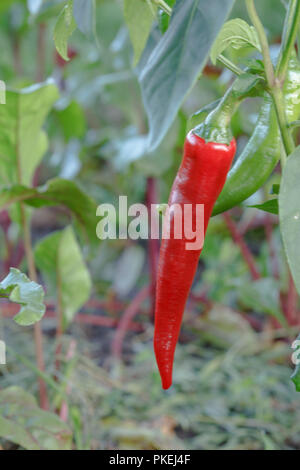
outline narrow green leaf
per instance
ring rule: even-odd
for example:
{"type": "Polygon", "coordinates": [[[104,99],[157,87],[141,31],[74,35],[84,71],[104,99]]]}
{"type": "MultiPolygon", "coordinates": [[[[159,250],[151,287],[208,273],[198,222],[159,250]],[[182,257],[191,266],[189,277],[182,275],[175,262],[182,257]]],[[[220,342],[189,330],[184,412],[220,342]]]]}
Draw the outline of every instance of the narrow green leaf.
{"type": "Polygon", "coordinates": [[[41,410],[36,401],[35,397],[20,387],[13,386],[0,391],[0,436],[5,439],[18,445],[27,450],[70,450],[72,442],[72,434],[68,425],[59,419],[56,414],[41,410]]]}
{"type": "Polygon", "coordinates": [[[47,280],[47,284],[56,296],[61,305],[65,326],[69,324],[75,315],[90,297],[91,289],[91,281],[90,276],[83,259],[77,240],[71,227],[68,227],[62,231],[56,232],[48,236],[38,243],[35,250],[35,258],[38,267],[47,280]]]}
{"type": "Polygon", "coordinates": [[[297,147],[293,154],[288,157],[287,162],[284,168],[280,186],[279,203],[280,228],[284,246],[291,271],[297,289],[300,294],[300,245],[299,241],[300,225],[300,207],[299,203],[300,199],[300,187],[299,183],[300,179],[300,147],[297,147]]]}
{"type": "Polygon", "coordinates": [[[69,0],[63,9],[61,13],[58,18],[54,31],[54,42],[57,50],[64,60],[69,61],[68,52],[68,41],[70,37],[76,29],[76,23],[73,14],[73,0],[69,0]]]}
{"type": "Polygon", "coordinates": [[[177,0],[173,10],[169,28],[148,56],[148,60],[143,59],[143,67],[139,67],[138,73],[144,102],[150,125],[149,146],[151,150],[157,147],[165,135],[174,120],[179,109],[186,96],[197,80],[207,60],[212,45],[217,35],[229,13],[234,2],[233,0],[209,0],[177,0]]]}
{"type": "Polygon", "coordinates": [[[39,321],[43,316],[45,312],[44,295],[43,287],[32,281],[24,274],[17,269],[11,267],[9,275],[0,283],[0,297],[8,297],[10,301],[21,305],[20,312],[13,318],[17,323],[23,326],[29,326],[39,321]]]}
{"type": "Polygon", "coordinates": [[[229,46],[235,49],[239,49],[247,47],[251,47],[260,51],[261,49],[260,44],[257,33],[254,27],[249,25],[247,22],[239,18],[236,18],[225,23],[215,41],[211,51],[211,59],[214,65],[216,64],[218,56],[224,52],[229,46]]]}
{"type": "Polygon", "coordinates": [[[0,208],[4,209],[18,202],[23,202],[30,206],[38,208],[48,206],[62,205],[68,208],[74,216],[81,231],[84,237],[95,243],[97,241],[96,234],[97,217],[96,216],[96,203],[77,186],[77,184],[71,181],[58,178],[48,181],[46,185],[36,188],[29,188],[24,186],[16,185],[5,188],[0,191],[0,208]]]}
{"type": "Polygon", "coordinates": [[[128,26],[130,38],[133,46],[134,52],[134,66],[138,63],[144,49],[151,30],[151,27],[155,18],[156,7],[153,6],[153,12],[149,7],[146,1],[142,0],[124,0],[124,15],[127,26],[128,26]]]}
{"type": "Polygon", "coordinates": [[[267,201],[262,204],[248,206],[248,207],[255,208],[256,208],[265,212],[271,213],[277,215],[278,215],[279,211],[278,204],[278,199],[274,199],[267,201]]]}

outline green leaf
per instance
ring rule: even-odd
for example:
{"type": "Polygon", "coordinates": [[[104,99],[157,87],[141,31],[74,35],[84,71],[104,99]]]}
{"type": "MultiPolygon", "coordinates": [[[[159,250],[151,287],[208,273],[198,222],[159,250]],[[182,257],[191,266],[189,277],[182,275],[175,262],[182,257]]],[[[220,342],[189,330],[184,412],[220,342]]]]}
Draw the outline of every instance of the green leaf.
{"type": "Polygon", "coordinates": [[[280,189],[280,184],[273,184],[272,187],[270,194],[277,195],[279,195],[280,189]]]}
{"type": "Polygon", "coordinates": [[[63,9],[58,18],[54,31],[54,40],[56,48],[58,52],[62,57],[65,61],[69,61],[68,52],[68,41],[70,37],[76,29],[76,23],[73,14],[73,0],[69,0],[63,9]]]}
{"type": "Polygon", "coordinates": [[[209,0],[177,0],[173,10],[169,28],[149,55],[147,52],[148,61],[143,55],[143,67],[139,67],[138,73],[144,102],[149,121],[150,130],[149,141],[149,146],[152,150],[157,147],[165,135],[174,120],[181,105],[188,93],[195,83],[205,65],[212,45],[218,33],[229,13],[234,2],[233,0],[209,0]]]}
{"type": "Polygon", "coordinates": [[[95,31],[96,9],[96,5],[95,0],[73,0],[73,15],[76,22],[79,30],[88,37],[92,37],[95,31]]]}
{"type": "Polygon", "coordinates": [[[16,185],[2,189],[0,192],[0,208],[4,209],[15,203],[22,202],[32,207],[39,208],[46,206],[51,206],[62,205],[68,208],[74,216],[81,231],[84,237],[92,242],[97,242],[96,231],[97,220],[96,213],[96,203],[87,195],[73,182],[65,179],[56,178],[48,181],[46,185],[36,188],[29,188],[24,186],[16,185]]]}
{"type": "Polygon", "coordinates": [[[41,410],[38,405],[34,396],[17,386],[13,386],[0,391],[0,436],[5,439],[18,445],[27,450],[71,450],[72,436],[71,431],[68,425],[59,419],[56,414],[41,410]]]}
{"type": "Polygon", "coordinates": [[[7,297],[12,302],[20,304],[21,306],[19,313],[14,318],[15,322],[23,326],[29,326],[39,321],[43,316],[45,312],[44,295],[44,291],[42,287],[29,279],[26,275],[22,273],[17,269],[11,267],[9,275],[0,283],[0,297],[7,297]]]}
{"type": "MultiPolygon", "coordinates": [[[[291,377],[291,378],[295,385],[297,393],[298,392],[300,392],[300,363],[296,365],[295,370],[291,377]]],[[[296,357],[297,361],[300,360],[300,345],[293,349],[295,349],[295,350],[294,354],[298,357],[296,357]]],[[[300,342],[300,335],[299,335],[296,341],[300,342]]]]}
{"type": "Polygon", "coordinates": [[[288,157],[287,162],[284,168],[280,186],[279,201],[279,205],[280,227],[284,246],[290,268],[298,293],[300,293],[300,245],[299,241],[300,225],[300,207],[299,203],[300,199],[300,187],[299,183],[300,179],[300,147],[296,147],[298,148],[288,157]]]}
{"type": "Polygon", "coordinates": [[[0,139],[0,184],[4,185],[18,183],[30,185],[32,178],[34,172],[41,160],[47,148],[48,144],[47,138],[44,132],[41,128],[53,104],[58,98],[58,91],[52,80],[47,82],[17,91],[6,90],[6,106],[0,106],[0,124],[1,128],[0,139]]]}
{"type": "Polygon", "coordinates": [[[68,325],[72,320],[74,316],[86,302],[89,299],[91,291],[91,281],[90,276],[83,259],[77,240],[71,227],[68,227],[62,231],[56,232],[46,237],[36,246],[35,253],[36,264],[47,280],[50,287],[56,294],[57,299],[61,303],[61,307],[64,319],[64,326],[68,325]]]}
{"type": "Polygon", "coordinates": [[[205,106],[191,116],[189,118],[187,124],[187,132],[188,132],[198,126],[204,121],[211,111],[213,111],[217,107],[221,100],[222,99],[219,99],[205,106]]]}
{"type": "Polygon", "coordinates": [[[56,110],[56,116],[57,116],[66,141],[68,141],[72,138],[81,138],[85,135],[86,129],[86,121],[84,112],[82,108],[77,101],[73,100],[63,109],[56,110]]]}
{"type": "Polygon", "coordinates": [[[237,79],[234,83],[232,89],[236,96],[249,96],[250,92],[255,93],[255,89],[260,82],[262,81],[262,77],[258,75],[254,75],[250,73],[245,72],[237,78],[237,79]]]}
{"type": "MultiPolygon", "coordinates": [[[[124,0],[124,14],[125,20],[129,30],[130,39],[133,46],[134,52],[134,66],[138,63],[144,49],[151,30],[152,25],[154,20],[153,12],[149,7],[146,1],[142,0],[124,0]]],[[[154,6],[154,14],[156,10],[154,6]]]]}
{"type": "Polygon", "coordinates": [[[265,278],[252,282],[248,282],[238,287],[238,297],[239,301],[243,306],[252,310],[258,313],[271,315],[277,318],[280,323],[285,326],[286,325],[286,321],[281,311],[279,295],[279,287],[277,281],[271,278],[265,278]]]}
{"type": "Polygon", "coordinates": [[[235,49],[239,49],[247,47],[251,47],[261,52],[261,49],[257,33],[255,28],[251,26],[245,21],[239,18],[236,18],[225,23],[215,41],[211,51],[211,59],[214,65],[216,64],[218,56],[223,53],[229,46],[235,49]]]}
{"type": "Polygon", "coordinates": [[[278,204],[278,199],[274,199],[267,201],[262,204],[248,206],[248,207],[255,208],[256,208],[265,212],[271,213],[277,215],[278,215],[279,211],[278,204]]]}

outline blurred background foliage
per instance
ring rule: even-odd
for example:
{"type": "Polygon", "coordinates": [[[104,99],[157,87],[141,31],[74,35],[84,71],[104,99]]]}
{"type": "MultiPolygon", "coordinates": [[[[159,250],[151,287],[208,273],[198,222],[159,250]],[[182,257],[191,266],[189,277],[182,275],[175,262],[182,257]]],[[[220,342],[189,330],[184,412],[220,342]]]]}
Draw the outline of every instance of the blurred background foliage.
{"type": "MultiPolygon", "coordinates": [[[[233,211],[233,217],[255,260],[262,278],[253,282],[240,249],[222,216],[212,219],[185,319],[176,357],[174,386],[167,394],[161,390],[152,350],[153,330],[150,299],[144,302],[137,315],[138,331],[127,331],[121,358],[114,356],[112,346],[116,329],[111,326],[89,326],[79,321],[69,325],[62,338],[61,365],[58,373],[53,360],[57,346],[54,317],[44,318],[46,370],[51,399],[51,412],[57,411],[67,399],[69,413],[65,422],[52,422],[49,414],[39,416],[40,424],[35,430],[29,413],[23,416],[26,402],[35,417],[36,405],[18,387],[35,396],[37,392],[35,361],[30,331],[15,325],[7,318],[1,319],[1,335],[9,345],[8,365],[0,369],[0,414],[12,422],[20,437],[0,440],[2,448],[9,449],[18,445],[30,449],[34,444],[23,439],[27,431],[43,448],[68,448],[72,439],[73,447],[87,449],[300,449],[300,418],[297,394],[290,380],[290,340],[297,332],[274,328],[274,317],[280,318],[282,314],[281,296],[288,292],[289,278],[277,226],[277,218],[247,207],[233,211]],[[10,399],[4,394],[8,387],[10,399]]],[[[119,195],[128,195],[128,204],[146,201],[149,184],[155,182],[157,202],[166,202],[181,156],[189,116],[205,105],[221,97],[232,79],[231,73],[209,65],[189,95],[168,134],[158,149],[148,154],[146,143],[147,121],[133,64],[133,53],[120,0],[97,0],[95,37],[87,37],[76,29],[69,42],[72,60],[60,67],[53,42],[53,31],[64,2],[57,0],[44,1],[36,13],[30,2],[2,0],[0,6],[0,77],[9,88],[21,89],[52,76],[60,89],[60,96],[47,119],[45,128],[49,139],[49,148],[35,176],[35,186],[57,177],[72,181],[98,204],[109,202],[117,205],[119,195]]],[[[81,311],[82,315],[94,314],[116,321],[142,287],[151,283],[147,242],[120,241],[99,242],[91,248],[81,243],[82,255],[92,281],[92,300],[81,311]]],[[[32,212],[33,239],[38,252],[48,248],[44,238],[68,224],[69,216],[63,209],[46,207],[32,212]]],[[[274,48],[280,39],[286,2],[266,0],[257,5],[274,48]]],[[[233,126],[241,150],[254,128],[260,103],[259,99],[243,104],[234,119],[233,126]]],[[[17,256],[21,235],[16,223],[12,223],[7,234],[2,225],[0,251],[4,278],[9,248],[14,253],[11,259],[16,266],[25,267],[22,255],[17,256]]],[[[275,173],[269,186],[252,197],[251,204],[262,202],[277,178],[275,173]]],[[[248,19],[242,2],[237,2],[231,16],[248,19]]],[[[51,307],[55,301],[52,289],[47,287],[47,301],[51,307]]]]}

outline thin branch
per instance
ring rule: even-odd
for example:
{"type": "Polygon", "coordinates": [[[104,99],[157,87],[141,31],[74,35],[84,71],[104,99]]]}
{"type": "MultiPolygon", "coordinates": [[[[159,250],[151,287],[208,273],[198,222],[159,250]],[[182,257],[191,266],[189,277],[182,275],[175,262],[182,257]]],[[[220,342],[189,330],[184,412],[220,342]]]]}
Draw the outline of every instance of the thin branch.
{"type": "Polygon", "coordinates": [[[254,281],[260,279],[261,277],[254,258],[245,241],[243,237],[240,233],[237,226],[233,220],[228,212],[223,214],[223,217],[232,237],[234,241],[239,247],[242,255],[249,269],[251,276],[254,281]]]}
{"type": "Polygon", "coordinates": [[[139,312],[140,308],[143,303],[149,296],[151,292],[151,286],[146,286],[139,292],[125,311],[122,317],[114,336],[111,349],[112,355],[115,359],[120,359],[122,354],[123,345],[124,339],[130,323],[133,319],[139,312]]]}

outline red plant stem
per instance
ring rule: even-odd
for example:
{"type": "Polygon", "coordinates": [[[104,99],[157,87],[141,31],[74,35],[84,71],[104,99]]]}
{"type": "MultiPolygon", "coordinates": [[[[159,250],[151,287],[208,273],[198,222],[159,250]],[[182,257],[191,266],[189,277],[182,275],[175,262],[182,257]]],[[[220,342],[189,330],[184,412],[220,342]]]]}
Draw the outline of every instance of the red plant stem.
{"type": "Polygon", "coordinates": [[[279,271],[278,259],[277,257],[275,248],[273,240],[273,227],[272,218],[268,215],[265,220],[265,229],[266,239],[268,244],[270,256],[271,264],[272,274],[275,279],[279,279],[280,276],[279,271]]]}
{"type": "MultiPolygon", "coordinates": [[[[67,422],[69,413],[68,403],[64,400],[61,405],[60,412],[60,417],[62,421],[67,422]]],[[[76,341],[74,340],[73,339],[70,343],[66,356],[66,361],[71,361],[73,358],[75,354],[76,346],[76,341]]],[[[70,394],[71,390],[71,386],[72,385],[68,384],[66,390],[66,394],[70,394]]]]}
{"type": "MultiPolygon", "coordinates": [[[[155,295],[157,275],[158,264],[159,254],[159,246],[160,248],[159,240],[152,238],[150,233],[148,244],[148,255],[150,275],[151,295],[151,315],[154,319],[155,307],[155,295]]],[[[157,204],[158,200],[157,191],[157,183],[155,178],[148,178],[147,183],[147,194],[146,199],[149,216],[149,225],[155,223],[155,219],[151,220],[151,206],[157,204]]],[[[156,231],[160,227],[155,227],[156,231]]]]}
{"type": "MultiPolygon", "coordinates": [[[[113,328],[118,326],[120,322],[116,319],[108,317],[90,314],[82,312],[74,317],[74,321],[77,323],[103,327],[113,328]]],[[[19,308],[16,304],[10,303],[1,302],[1,312],[5,318],[10,318],[16,315],[19,309],[19,308]]],[[[139,332],[143,331],[143,326],[139,323],[133,322],[129,322],[128,329],[135,332],[139,332]]],[[[48,306],[47,311],[44,318],[55,319],[57,318],[57,314],[55,311],[51,310],[51,306],[48,306]]]]}
{"type": "Polygon", "coordinates": [[[151,293],[151,286],[146,286],[139,292],[125,311],[118,326],[114,336],[111,349],[112,355],[114,358],[119,359],[121,358],[123,346],[124,339],[130,323],[133,319],[138,313],[140,308],[144,301],[148,298],[151,293]]]}
{"type": "Polygon", "coordinates": [[[239,247],[242,255],[249,269],[251,276],[253,280],[257,280],[261,278],[261,276],[256,266],[256,262],[243,237],[240,233],[236,224],[233,220],[228,212],[223,214],[223,217],[232,237],[234,241],[239,247]]]}
{"type": "Polygon", "coordinates": [[[45,77],[46,61],[46,42],[45,38],[46,34],[46,24],[41,22],[38,26],[37,41],[37,63],[36,80],[37,82],[41,82],[43,81],[45,77]]]}
{"type": "Polygon", "coordinates": [[[289,273],[289,284],[287,296],[286,301],[286,318],[288,322],[289,325],[292,326],[297,324],[297,310],[298,294],[291,273],[289,273]]]}

